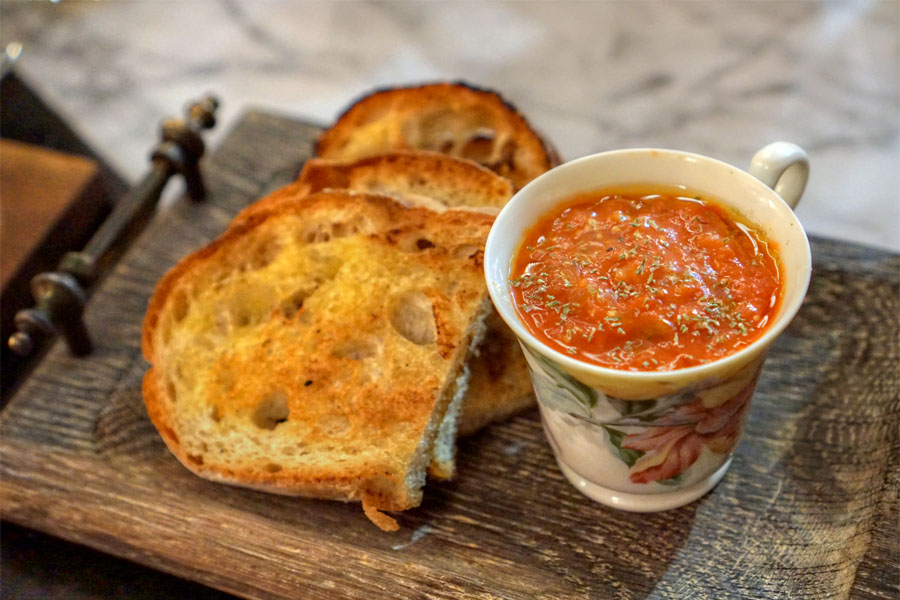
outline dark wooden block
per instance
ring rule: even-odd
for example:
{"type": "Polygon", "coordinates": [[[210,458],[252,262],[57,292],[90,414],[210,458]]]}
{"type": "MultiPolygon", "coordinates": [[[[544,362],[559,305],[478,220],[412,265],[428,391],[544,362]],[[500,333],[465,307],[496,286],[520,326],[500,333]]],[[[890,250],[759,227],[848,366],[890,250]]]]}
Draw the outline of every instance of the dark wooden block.
{"type": "Polygon", "coordinates": [[[0,330],[2,366],[0,370],[0,386],[4,403],[8,391],[34,361],[17,356],[6,347],[6,340],[15,330],[12,319],[17,311],[35,305],[30,290],[30,281],[38,273],[54,270],[66,251],[80,250],[110,211],[111,200],[104,185],[99,164],[90,159],[3,138],[0,142],[0,330]]]}
{"type": "Polygon", "coordinates": [[[3,138],[22,142],[72,155],[81,156],[91,160],[98,166],[103,187],[109,198],[118,199],[128,190],[128,184],[89,146],[71,128],[67,122],[50,107],[34,92],[29,84],[11,65],[4,63],[0,80],[0,124],[3,138]]]}
{"type": "Polygon", "coordinates": [[[423,506],[400,515],[401,532],[384,534],[368,522],[357,505],[280,497],[216,484],[194,477],[169,454],[145,415],[139,383],[146,366],[139,354],[141,319],[154,283],[178,258],[220,233],[236,211],[267,191],[292,179],[310,152],[317,128],[258,112],[247,113],[205,167],[212,196],[204,205],[183,202],[151,223],[89,303],[86,319],[98,342],[93,356],[75,360],[57,343],[0,415],[0,497],[4,518],[246,597],[263,598],[845,598],[895,598],[898,593],[898,451],[900,447],[900,347],[900,257],[882,252],[824,240],[813,240],[814,274],[808,298],[795,321],[771,350],[732,469],[715,491],[691,505],[664,513],[641,515],[607,509],[580,495],[559,473],[534,412],[461,440],[457,480],[427,486],[423,506]]]}
{"type": "Polygon", "coordinates": [[[0,287],[5,289],[18,271],[28,270],[30,264],[39,260],[52,268],[65,251],[80,249],[77,245],[89,236],[93,227],[109,208],[100,186],[99,169],[95,162],[78,156],[66,154],[6,139],[0,141],[0,287]]]}

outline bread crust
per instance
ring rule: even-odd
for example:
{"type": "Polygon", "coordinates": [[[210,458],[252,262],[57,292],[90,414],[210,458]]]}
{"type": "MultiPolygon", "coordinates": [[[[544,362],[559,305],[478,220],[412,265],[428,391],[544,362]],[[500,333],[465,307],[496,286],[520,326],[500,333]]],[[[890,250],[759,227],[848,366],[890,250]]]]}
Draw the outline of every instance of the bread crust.
{"type": "Polygon", "coordinates": [[[231,223],[240,223],[258,212],[265,211],[281,202],[290,202],[316,192],[332,189],[346,189],[354,191],[388,195],[407,204],[435,200],[448,207],[483,207],[502,208],[514,194],[514,187],[509,180],[472,161],[430,151],[393,151],[352,161],[315,158],[307,161],[296,181],[271,193],[241,210],[231,223]]]}
{"type": "MultiPolygon", "coordinates": [[[[143,390],[147,412],[169,449],[188,469],[208,479],[282,494],[363,502],[370,517],[382,510],[403,510],[418,504],[432,445],[450,400],[476,329],[472,325],[477,314],[489,306],[480,271],[483,244],[494,217],[471,211],[434,212],[423,208],[408,208],[385,196],[332,191],[312,194],[295,201],[284,201],[248,216],[212,243],[184,258],[160,280],[148,305],[142,335],[142,353],[152,366],[143,379],[143,390]],[[370,225],[359,238],[396,252],[413,237],[427,234],[435,246],[423,250],[410,246],[401,251],[417,252],[417,260],[427,268],[444,269],[452,262],[458,289],[449,296],[427,291],[435,318],[435,339],[428,352],[430,364],[441,365],[443,376],[437,376],[423,388],[399,385],[397,393],[391,397],[354,399],[354,406],[366,413],[359,417],[376,430],[389,433],[399,415],[406,415],[412,431],[400,440],[409,448],[412,443],[416,450],[395,460],[360,462],[341,467],[333,464],[304,465],[302,469],[282,468],[272,472],[235,464],[217,463],[212,456],[189,452],[179,437],[179,426],[174,416],[175,388],[170,379],[178,366],[166,352],[164,337],[180,307],[181,297],[192,286],[201,287],[206,267],[246,254],[248,240],[263,239],[278,228],[306,226],[306,221],[319,213],[328,214],[337,211],[344,215],[363,215],[370,225]],[[448,258],[460,243],[476,246],[471,256],[448,258]],[[388,464],[400,465],[396,468],[382,468],[388,464]],[[468,317],[451,318],[451,313],[468,317]]],[[[341,360],[331,355],[306,357],[309,370],[321,363],[321,379],[334,389],[347,391],[327,379],[327,367],[341,360]]],[[[307,387],[290,388],[292,368],[276,369],[266,375],[291,394],[308,392],[307,387]]],[[[349,401],[340,395],[320,406],[314,402],[308,410],[328,411],[333,402],[349,401]]],[[[345,361],[351,373],[359,372],[361,361],[345,361]]],[[[333,337],[318,339],[324,348],[340,340],[333,337]]],[[[372,519],[380,526],[390,526],[390,517],[372,519]]],[[[277,330],[287,329],[279,320],[277,330]]],[[[255,382],[253,372],[246,377],[255,382]]]]}
{"type": "Polygon", "coordinates": [[[473,160],[509,178],[518,189],[559,162],[558,153],[528,122],[520,112],[497,92],[462,82],[440,82],[408,87],[382,88],[369,93],[352,103],[339,117],[334,126],[322,133],[316,146],[317,155],[324,158],[351,160],[395,150],[416,149],[437,151],[473,160]]]}

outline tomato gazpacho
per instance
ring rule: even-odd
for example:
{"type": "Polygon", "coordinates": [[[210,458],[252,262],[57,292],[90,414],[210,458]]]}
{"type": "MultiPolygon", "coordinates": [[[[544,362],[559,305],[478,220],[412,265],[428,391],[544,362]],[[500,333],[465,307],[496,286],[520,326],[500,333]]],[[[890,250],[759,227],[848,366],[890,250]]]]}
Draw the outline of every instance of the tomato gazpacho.
{"type": "Polygon", "coordinates": [[[671,189],[629,187],[583,193],[568,199],[528,230],[514,258],[509,282],[519,317],[531,333],[548,346],[581,361],[615,369],[638,371],[674,370],[703,364],[732,354],[756,340],[774,318],[782,294],[777,251],[762,232],[710,198],[671,189]]]}

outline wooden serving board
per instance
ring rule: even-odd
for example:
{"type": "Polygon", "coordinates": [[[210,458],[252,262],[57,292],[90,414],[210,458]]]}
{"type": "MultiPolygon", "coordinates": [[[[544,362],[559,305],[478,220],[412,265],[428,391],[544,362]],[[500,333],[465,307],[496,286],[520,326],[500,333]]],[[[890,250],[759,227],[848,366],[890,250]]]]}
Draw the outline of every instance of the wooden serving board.
{"type": "Polygon", "coordinates": [[[846,598],[896,598],[898,594],[898,516],[900,408],[898,360],[900,333],[900,256],[823,240],[813,240],[814,274],[807,300],[795,321],[773,348],[753,402],[745,434],[728,475],[712,493],[687,507],[659,514],[631,514],[605,508],[581,495],[559,473],[534,411],[460,441],[457,480],[427,486],[423,506],[399,515],[401,531],[390,535],[373,527],[356,504],[287,498],[211,483],[193,476],[169,454],[144,412],[139,383],[146,366],[139,354],[140,326],[153,284],[172,264],[222,231],[235,212],[264,193],[291,180],[310,153],[316,127],[259,112],[246,113],[205,167],[212,196],[205,204],[180,203],[153,222],[90,301],[86,317],[97,347],[89,358],[74,359],[58,343],[0,415],[0,502],[6,519],[219,588],[252,598],[846,598]]]}

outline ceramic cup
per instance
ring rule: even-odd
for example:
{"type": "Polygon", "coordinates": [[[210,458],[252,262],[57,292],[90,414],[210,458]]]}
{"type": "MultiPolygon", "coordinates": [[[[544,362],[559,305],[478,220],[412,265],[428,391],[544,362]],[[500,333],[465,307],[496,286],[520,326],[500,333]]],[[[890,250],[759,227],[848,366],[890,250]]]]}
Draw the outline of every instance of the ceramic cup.
{"type": "Polygon", "coordinates": [[[518,337],[529,366],[546,434],[563,474],[584,494],[606,505],[635,512],[660,511],[682,506],[704,495],[724,476],[738,441],[766,351],[798,311],[808,287],[811,265],[809,243],[793,210],[805,187],[809,169],[807,153],[793,144],[776,141],[755,154],[748,173],[724,162],[691,153],[657,149],[629,149],[592,155],[556,167],[522,188],[499,214],[489,236],[485,252],[485,269],[490,295],[500,315],[518,337]],[[698,366],[663,372],[638,372],[610,369],[578,361],[543,344],[527,330],[517,316],[508,282],[513,259],[524,234],[539,218],[576,193],[635,184],[676,187],[717,199],[758,227],[779,252],[784,294],[779,310],[763,335],[750,345],[726,357],[698,366]]]}

